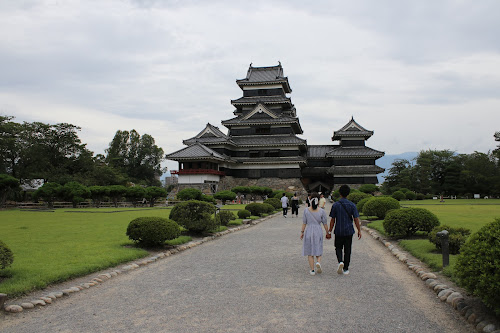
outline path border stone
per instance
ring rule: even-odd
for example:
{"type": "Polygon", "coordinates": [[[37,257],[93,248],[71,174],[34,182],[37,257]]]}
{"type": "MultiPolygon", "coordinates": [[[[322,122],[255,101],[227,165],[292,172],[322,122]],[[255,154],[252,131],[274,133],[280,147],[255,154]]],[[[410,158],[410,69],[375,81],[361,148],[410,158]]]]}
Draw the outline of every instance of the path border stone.
{"type": "Polygon", "coordinates": [[[57,298],[67,297],[82,290],[101,284],[117,276],[142,267],[173,255],[200,245],[206,242],[215,240],[225,235],[251,227],[267,220],[281,213],[279,212],[254,220],[245,220],[242,225],[225,230],[203,238],[200,240],[190,242],[176,246],[172,249],[162,252],[150,257],[143,258],[124,264],[119,268],[115,268],[100,274],[93,278],[88,282],[64,289],[60,291],[52,292],[37,298],[30,301],[24,301],[19,304],[11,304],[3,306],[3,302],[7,299],[7,294],[0,294],[0,306],[6,312],[10,314],[23,312],[25,310],[33,309],[37,307],[51,305],[57,298]]]}
{"type": "MultiPolygon", "coordinates": [[[[428,268],[422,264],[419,260],[406,251],[400,249],[382,236],[375,230],[363,225],[361,228],[369,234],[376,240],[380,241],[398,260],[407,265],[408,269],[412,270],[421,280],[425,282],[426,286],[434,291],[442,302],[445,302],[462,315],[466,321],[474,325],[477,332],[492,333],[500,333],[500,327],[495,318],[487,316],[477,311],[467,301],[463,295],[452,287],[440,282],[434,273],[427,271],[428,268]]],[[[362,221],[365,223],[369,223],[369,221],[362,221]]]]}

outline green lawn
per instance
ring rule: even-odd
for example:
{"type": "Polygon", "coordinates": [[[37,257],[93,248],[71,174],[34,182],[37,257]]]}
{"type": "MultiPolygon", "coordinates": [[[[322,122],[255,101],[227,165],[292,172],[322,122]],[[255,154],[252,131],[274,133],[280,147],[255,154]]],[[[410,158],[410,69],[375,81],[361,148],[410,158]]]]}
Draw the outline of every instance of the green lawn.
{"type": "MultiPolygon", "coordinates": [[[[459,199],[455,200],[445,200],[444,204],[436,200],[408,201],[401,201],[402,207],[418,207],[427,209],[438,216],[441,225],[448,225],[452,227],[462,227],[470,229],[472,233],[478,231],[481,227],[494,221],[495,217],[500,217],[500,200],[496,199],[486,199],[468,200],[459,199]]],[[[401,240],[399,244],[413,255],[426,263],[433,269],[438,270],[442,270],[442,256],[432,243],[423,235],[418,235],[411,239],[401,240]]],[[[371,222],[368,226],[376,230],[385,235],[383,227],[383,220],[371,222]]],[[[451,276],[456,259],[456,255],[450,255],[450,267],[443,272],[451,276]]]]}
{"type": "Polygon", "coordinates": [[[124,209],[102,208],[100,209],[87,209],[77,212],[67,209],[58,209],[53,212],[12,210],[0,211],[0,239],[14,252],[14,262],[12,266],[0,272],[1,276],[11,276],[7,279],[0,280],[0,292],[13,296],[22,294],[32,290],[44,288],[48,284],[65,280],[117,265],[121,263],[149,255],[147,251],[139,248],[124,246],[133,244],[125,234],[128,224],[132,219],[142,216],[155,216],[168,217],[170,209],[147,208],[137,209],[124,209]]]}
{"type": "MultiPolygon", "coordinates": [[[[45,287],[50,284],[91,273],[148,255],[148,251],[132,246],[133,242],[129,240],[125,233],[129,222],[137,217],[152,216],[169,217],[171,208],[113,208],[57,209],[53,211],[31,211],[9,210],[0,211],[0,239],[14,252],[14,264],[8,268],[0,271],[0,293],[5,293],[12,297],[45,287]]],[[[184,235],[165,243],[169,245],[179,245],[191,240],[190,236],[184,235]]],[[[227,205],[221,209],[230,209],[237,218],[237,211],[231,209],[243,209],[245,205],[227,205]]],[[[242,220],[236,219],[233,225],[240,225],[242,220]]],[[[220,227],[217,231],[227,230],[227,227],[220,227]]]]}

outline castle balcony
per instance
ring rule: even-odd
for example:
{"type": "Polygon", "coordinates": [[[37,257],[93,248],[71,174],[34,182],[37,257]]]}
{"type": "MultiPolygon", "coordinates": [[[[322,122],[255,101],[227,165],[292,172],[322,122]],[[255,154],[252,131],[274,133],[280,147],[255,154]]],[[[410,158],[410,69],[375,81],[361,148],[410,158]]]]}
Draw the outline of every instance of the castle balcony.
{"type": "Polygon", "coordinates": [[[183,169],[179,170],[171,170],[170,172],[171,174],[182,175],[196,175],[207,174],[214,175],[225,176],[225,173],[221,171],[213,169],[183,169]]]}

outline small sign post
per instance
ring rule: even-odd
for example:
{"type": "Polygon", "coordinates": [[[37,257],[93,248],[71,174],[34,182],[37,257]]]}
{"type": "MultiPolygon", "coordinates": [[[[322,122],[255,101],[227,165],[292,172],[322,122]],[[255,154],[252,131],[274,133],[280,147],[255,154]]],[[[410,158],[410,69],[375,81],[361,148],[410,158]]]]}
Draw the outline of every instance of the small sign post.
{"type": "Polygon", "coordinates": [[[446,229],[442,231],[437,233],[437,236],[441,239],[442,257],[442,263],[443,268],[449,265],[449,233],[446,229]]]}

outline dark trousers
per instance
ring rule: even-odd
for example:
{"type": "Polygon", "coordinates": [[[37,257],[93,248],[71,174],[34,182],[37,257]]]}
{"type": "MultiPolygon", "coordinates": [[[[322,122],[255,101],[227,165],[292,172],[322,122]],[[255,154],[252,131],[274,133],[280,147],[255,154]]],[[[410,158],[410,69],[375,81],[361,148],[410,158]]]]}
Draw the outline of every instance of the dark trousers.
{"type": "Polygon", "coordinates": [[[283,216],[286,216],[287,215],[288,207],[287,208],[283,208],[283,216]]]}
{"type": "Polygon", "coordinates": [[[335,242],[334,240],[336,255],[339,263],[342,262],[344,263],[344,270],[347,270],[349,268],[350,258],[351,258],[352,242],[353,235],[345,236],[339,236],[335,235],[335,242]]]}
{"type": "Polygon", "coordinates": [[[296,206],[292,205],[292,215],[294,214],[298,215],[298,206],[296,206]]]}

